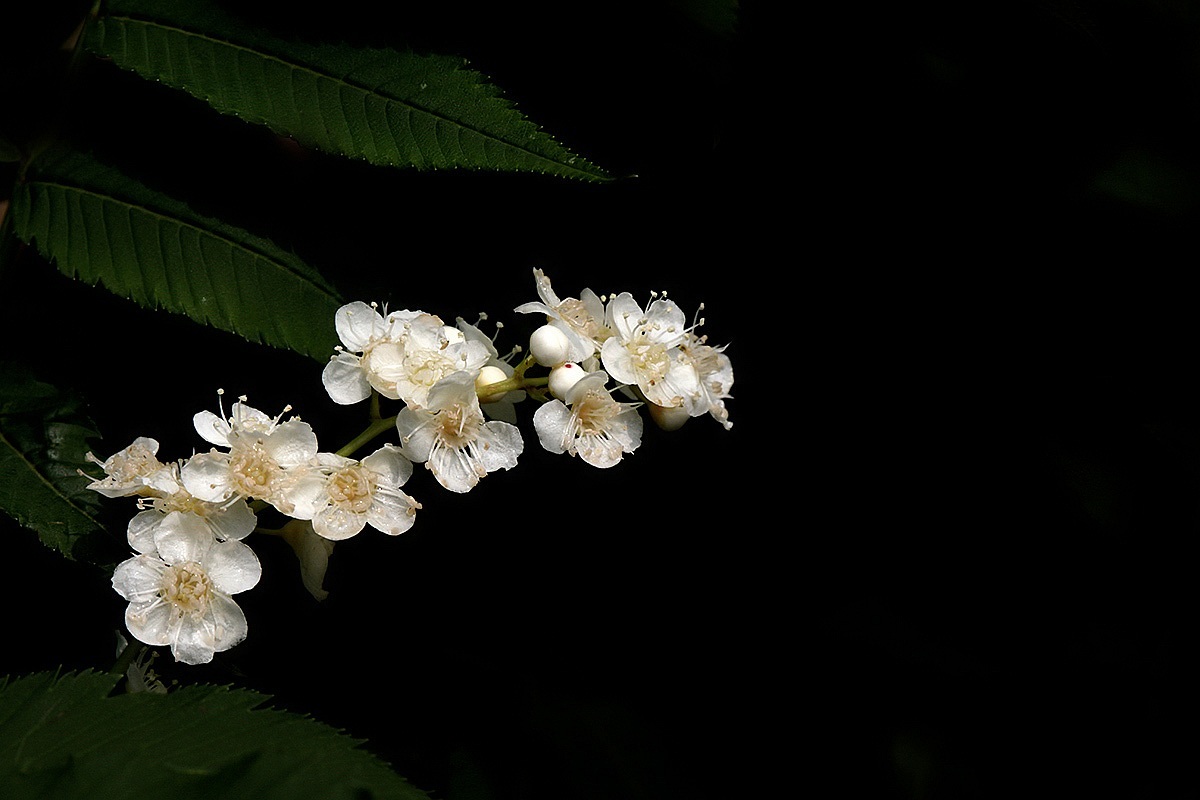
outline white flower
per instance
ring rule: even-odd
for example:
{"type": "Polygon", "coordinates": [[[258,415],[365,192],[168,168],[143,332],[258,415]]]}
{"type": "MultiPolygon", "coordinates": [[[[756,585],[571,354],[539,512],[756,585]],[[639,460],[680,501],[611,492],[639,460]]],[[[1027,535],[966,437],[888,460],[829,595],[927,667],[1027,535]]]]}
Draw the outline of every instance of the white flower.
{"type": "Polygon", "coordinates": [[[582,362],[597,353],[603,343],[612,333],[607,324],[603,302],[591,289],[585,288],[578,299],[572,298],[561,299],[554,291],[548,278],[540,268],[533,270],[539,301],[522,304],[514,309],[517,313],[541,313],[546,315],[547,323],[561,330],[567,337],[570,343],[570,352],[564,360],[582,362]]]}
{"type": "Polygon", "coordinates": [[[638,403],[618,403],[604,387],[608,377],[603,371],[587,373],[566,392],[565,401],[553,400],[538,408],[533,417],[534,426],[543,447],[550,452],[576,455],[592,466],[606,468],[617,464],[625,453],[632,453],[640,445],[643,426],[642,420],[637,411],[638,403]]]}
{"type": "Polygon", "coordinates": [[[480,400],[482,410],[489,419],[495,419],[514,424],[518,421],[515,404],[526,399],[527,393],[522,389],[516,389],[501,394],[487,393],[486,389],[488,385],[511,378],[515,372],[514,368],[500,356],[492,340],[477,327],[459,317],[456,321],[457,326],[463,333],[466,338],[480,342],[488,354],[488,358],[476,376],[476,390],[480,400]]]}
{"type": "Polygon", "coordinates": [[[387,534],[397,535],[410,529],[421,504],[399,489],[413,473],[412,464],[395,445],[386,444],[374,453],[358,461],[329,453],[317,454],[318,465],[284,492],[292,509],[291,516],[301,520],[311,520],[314,533],[328,540],[343,540],[358,534],[367,525],[387,534]]]}
{"type": "Polygon", "coordinates": [[[353,404],[368,398],[372,388],[392,399],[399,399],[395,393],[394,380],[389,380],[384,374],[399,357],[399,341],[408,322],[417,317],[422,316],[424,312],[404,310],[383,315],[372,305],[357,301],[342,306],[335,314],[335,327],[342,345],[323,370],[322,381],[330,397],[339,404],[353,404]]]}
{"type": "Polygon", "coordinates": [[[474,337],[467,337],[461,330],[445,324],[439,316],[425,312],[404,310],[383,315],[373,307],[361,302],[354,302],[341,307],[335,315],[335,324],[343,345],[323,370],[322,380],[332,399],[341,404],[355,403],[368,397],[372,388],[386,398],[403,400],[411,406],[422,406],[432,385],[450,373],[461,370],[477,371],[489,361],[489,347],[474,337]]]}
{"type": "Polygon", "coordinates": [[[205,534],[220,541],[245,539],[257,526],[257,518],[244,499],[236,497],[219,502],[206,501],[195,497],[182,485],[180,464],[174,463],[157,473],[158,478],[150,496],[139,499],[138,505],[141,510],[128,523],[127,536],[130,546],[139,553],[155,553],[157,537],[183,530],[190,531],[199,536],[205,534]]]}
{"type": "Polygon", "coordinates": [[[160,445],[156,440],[146,437],[138,437],[130,445],[102,461],[90,452],[84,457],[90,462],[98,464],[106,474],[105,478],[95,480],[86,487],[108,497],[118,497],[145,494],[158,478],[157,474],[166,467],[156,457],[160,445]]]}
{"type": "MultiPolygon", "coordinates": [[[[146,649],[135,656],[130,663],[125,674],[126,681],[125,688],[126,693],[138,693],[147,692],[155,694],[168,694],[167,688],[157,676],[152,666],[153,662],[157,656],[156,651],[146,649]]],[[[119,657],[129,645],[128,640],[118,632],[117,637],[118,642],[116,655],[119,657]]]]}
{"type": "Polygon", "coordinates": [[[310,425],[295,417],[281,423],[282,414],[274,419],[247,405],[243,398],[233,406],[231,419],[205,410],[194,415],[194,424],[198,433],[209,442],[229,448],[228,452],[212,451],[195,455],[186,462],[181,471],[183,485],[192,495],[206,501],[223,502],[234,496],[270,502],[285,513],[289,513],[286,505],[279,500],[280,492],[291,478],[286,472],[308,465],[318,452],[317,438],[310,425]]]}
{"type": "Polygon", "coordinates": [[[734,380],[731,359],[723,353],[724,347],[714,347],[705,343],[705,338],[689,333],[685,342],[680,345],[681,353],[697,373],[698,379],[694,401],[689,404],[691,416],[699,416],[707,412],[727,430],[733,426],[723,400],[733,397],[730,393],[734,380]]]}
{"type": "Polygon", "coordinates": [[[469,372],[473,378],[491,357],[490,348],[477,338],[467,336],[457,328],[445,325],[438,316],[426,314],[412,320],[408,325],[402,338],[396,360],[381,373],[394,384],[394,395],[411,407],[418,408],[427,405],[429,392],[437,382],[456,372],[463,371],[469,372]]]}
{"type": "Polygon", "coordinates": [[[604,367],[617,382],[637,387],[646,401],[665,407],[699,403],[699,378],[691,361],[684,356],[679,346],[687,340],[688,330],[682,310],[674,302],[664,298],[655,300],[645,312],[629,293],[625,292],[611,299],[608,308],[614,335],[604,343],[600,354],[604,367]]]}
{"type": "Polygon", "coordinates": [[[324,577],[328,567],[329,558],[334,548],[334,542],[317,535],[313,529],[311,521],[292,519],[280,529],[280,535],[292,548],[299,561],[302,584],[317,601],[322,601],[328,597],[329,592],[323,588],[324,577]]]}
{"type": "Polygon", "coordinates": [[[139,554],[119,564],[114,571],[112,586],[129,603],[125,615],[126,626],[134,637],[151,646],[169,645],[176,660],[191,664],[211,662],[214,653],[229,649],[247,637],[246,616],[231,596],[256,586],[261,576],[261,565],[253,551],[243,543],[234,541],[217,542],[210,536],[187,530],[178,530],[158,536],[158,554],[139,554]]]}
{"type": "Polygon", "coordinates": [[[497,420],[485,421],[476,393],[472,373],[463,371],[454,373],[438,382],[429,392],[427,406],[419,409],[405,408],[397,415],[396,423],[401,439],[401,450],[411,461],[425,463],[443,487],[455,492],[468,492],[486,473],[514,467],[524,446],[519,431],[514,425],[497,420]]]}

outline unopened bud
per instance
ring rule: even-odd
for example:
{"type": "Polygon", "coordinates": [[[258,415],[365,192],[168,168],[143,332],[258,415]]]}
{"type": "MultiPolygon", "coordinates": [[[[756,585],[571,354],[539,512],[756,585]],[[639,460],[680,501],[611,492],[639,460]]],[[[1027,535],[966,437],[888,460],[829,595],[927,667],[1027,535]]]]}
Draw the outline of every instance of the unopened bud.
{"type": "Polygon", "coordinates": [[[572,362],[565,362],[551,369],[548,380],[548,387],[552,395],[560,400],[564,400],[568,391],[588,373],[577,364],[572,362]]]}
{"type": "Polygon", "coordinates": [[[647,402],[647,407],[652,420],[662,429],[666,431],[678,430],[689,418],[689,414],[685,406],[666,407],[647,402]]]}
{"type": "Polygon", "coordinates": [[[539,365],[547,367],[555,367],[567,361],[570,354],[570,343],[565,333],[553,325],[547,324],[538,328],[531,334],[529,349],[534,359],[539,365]]]}
{"type": "Polygon", "coordinates": [[[508,376],[498,367],[491,365],[485,365],[475,380],[475,387],[480,403],[490,403],[502,399],[506,392],[487,393],[486,388],[490,385],[506,380],[508,376]]]}

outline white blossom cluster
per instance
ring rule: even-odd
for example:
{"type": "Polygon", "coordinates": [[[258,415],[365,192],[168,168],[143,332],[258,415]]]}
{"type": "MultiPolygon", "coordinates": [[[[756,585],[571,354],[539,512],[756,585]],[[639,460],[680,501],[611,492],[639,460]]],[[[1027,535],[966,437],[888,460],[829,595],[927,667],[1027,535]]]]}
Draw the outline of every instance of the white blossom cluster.
{"type": "Polygon", "coordinates": [[[211,449],[168,464],[158,460],[159,442],[143,436],[104,461],[88,455],[105,473],[88,487],[108,497],[135,497],[138,510],[127,526],[127,540],[135,555],[116,566],[111,585],[128,603],[125,625],[135,638],[150,646],[169,646],[176,660],[198,665],[245,639],[247,620],[233,596],[257,585],[263,568],[253,550],[243,542],[255,530],[284,537],[299,555],[306,585],[317,598],[332,543],[354,537],[368,526],[391,536],[410,530],[421,505],[401,489],[421,462],[445,490],[464,494],[490,473],[515,467],[524,447],[514,405],[530,396],[542,403],[531,416],[538,441],[547,452],[572,455],[595,467],[610,468],[641,446],[643,407],[658,426],[673,431],[691,417],[710,415],[727,429],[731,427],[724,401],[732,396],[733,370],[724,348],[709,345],[675,302],[657,295],[645,309],[626,291],[604,299],[587,288],[576,298],[559,298],[542,270],[534,270],[538,300],[517,306],[517,313],[542,315],[544,321],[530,335],[528,353],[515,367],[502,357],[481,329],[460,319],[452,327],[436,315],[420,311],[381,311],[376,305],[353,301],[336,311],[335,326],[341,344],[321,374],[324,387],[335,404],[349,405],[383,397],[403,404],[392,420],[399,442],[384,444],[363,459],[351,458],[356,442],[337,452],[322,452],[312,426],[297,417],[270,416],[239,399],[230,409],[195,413],[193,427],[211,449]],[[270,507],[292,520],[274,532],[259,527],[258,514],[270,507]],[[533,367],[546,369],[546,376],[529,376],[533,367]]]}

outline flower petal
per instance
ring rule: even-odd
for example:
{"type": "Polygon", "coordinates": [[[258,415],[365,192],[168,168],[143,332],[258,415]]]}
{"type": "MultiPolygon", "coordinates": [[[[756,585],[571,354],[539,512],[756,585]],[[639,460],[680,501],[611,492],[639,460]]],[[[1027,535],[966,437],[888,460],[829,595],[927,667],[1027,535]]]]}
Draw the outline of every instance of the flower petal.
{"type": "Polygon", "coordinates": [[[293,419],[278,426],[266,439],[264,448],[270,457],[280,466],[286,469],[296,467],[307,463],[315,457],[319,448],[316,434],[308,423],[298,419],[293,419]]]}
{"type": "Polygon", "coordinates": [[[194,665],[211,662],[217,644],[215,626],[208,614],[194,613],[184,613],[179,618],[178,625],[171,640],[172,652],[177,661],[194,665]]]}
{"type": "Polygon", "coordinates": [[[245,539],[257,526],[257,517],[245,500],[239,500],[226,507],[215,510],[209,513],[207,517],[208,522],[216,537],[220,541],[245,539]]]}
{"type": "Polygon", "coordinates": [[[171,643],[172,635],[173,617],[171,605],[156,599],[146,603],[131,603],[127,608],[125,614],[125,624],[130,633],[141,642],[153,646],[163,646],[171,643]]]}
{"type": "Polygon", "coordinates": [[[476,451],[483,468],[488,472],[515,467],[519,456],[523,451],[523,441],[519,429],[515,426],[504,422],[492,421],[483,425],[479,431],[475,444],[476,451]]]}
{"type": "Polygon", "coordinates": [[[475,486],[486,470],[464,451],[446,446],[437,446],[431,452],[427,464],[440,485],[453,492],[465,493],[475,486]]]}
{"type": "Polygon", "coordinates": [[[210,607],[211,620],[213,625],[214,641],[214,649],[219,652],[227,650],[245,640],[248,632],[248,624],[244,612],[233,599],[218,593],[213,596],[210,607]]]}
{"type": "Polygon", "coordinates": [[[592,466],[602,468],[609,468],[619,463],[622,457],[622,448],[620,443],[612,439],[596,435],[579,436],[575,444],[575,451],[584,462],[592,466]]]}
{"type": "Polygon", "coordinates": [[[396,382],[405,376],[404,349],[399,343],[383,342],[372,348],[368,356],[364,358],[363,365],[369,384],[382,395],[391,399],[399,399],[396,389],[396,382]]]}
{"type": "Polygon", "coordinates": [[[134,603],[147,603],[157,598],[166,564],[160,559],[152,555],[138,555],[122,562],[115,568],[111,581],[112,587],[121,597],[134,603]]]}
{"type": "Polygon", "coordinates": [[[396,418],[396,425],[401,441],[401,448],[404,455],[413,462],[424,462],[428,460],[436,441],[435,425],[431,424],[434,416],[430,411],[409,408],[407,407],[400,410],[396,418]]]}
{"type": "Polygon", "coordinates": [[[183,488],[195,498],[208,502],[224,502],[234,493],[228,453],[220,453],[214,450],[207,453],[200,453],[193,456],[180,469],[180,478],[183,488]]]}
{"type": "Polygon", "coordinates": [[[343,405],[355,404],[370,397],[371,388],[361,364],[361,357],[343,352],[331,359],[322,371],[322,382],[331,399],[336,403],[343,405]]]}
{"type": "Polygon", "coordinates": [[[376,483],[381,486],[393,489],[403,485],[411,476],[413,472],[412,462],[404,455],[400,448],[389,443],[384,445],[378,450],[362,459],[362,464],[376,474],[376,483]]]}
{"type": "Polygon", "coordinates": [[[376,309],[361,301],[355,301],[342,306],[335,314],[335,328],[340,340],[347,350],[357,353],[366,350],[372,342],[383,338],[386,332],[385,320],[376,309]]]}
{"type": "Polygon", "coordinates": [[[312,521],[314,531],[321,537],[334,541],[345,540],[358,534],[366,526],[366,519],[365,515],[342,510],[334,506],[330,506],[315,516],[312,521]]]}
{"type": "Polygon", "coordinates": [[[560,454],[566,451],[573,441],[573,435],[568,428],[571,417],[571,413],[561,401],[556,399],[544,404],[536,410],[533,416],[534,427],[543,448],[551,453],[560,454]]]}
{"type": "Polygon", "coordinates": [[[372,504],[366,512],[366,520],[373,528],[389,535],[398,535],[408,530],[413,526],[418,505],[406,494],[398,490],[377,489],[372,504]]]}
{"type": "Polygon", "coordinates": [[[218,590],[229,595],[236,594],[254,587],[261,578],[262,568],[258,557],[250,547],[239,541],[228,541],[215,544],[207,554],[203,565],[208,576],[218,590]]]}
{"type": "Polygon", "coordinates": [[[130,545],[136,552],[144,554],[155,552],[154,535],[162,521],[164,514],[154,509],[148,509],[135,514],[130,520],[127,527],[127,539],[130,545]]]}
{"type": "Polygon", "coordinates": [[[622,384],[637,385],[638,381],[638,374],[634,366],[630,352],[615,336],[605,341],[601,349],[601,357],[604,368],[615,381],[622,384]]]}
{"type": "Polygon", "coordinates": [[[280,484],[274,504],[278,507],[287,508],[286,514],[294,519],[309,520],[329,503],[328,486],[328,477],[325,473],[315,470],[302,470],[297,474],[293,474],[280,484]]]}
{"type": "Polygon", "coordinates": [[[194,415],[193,422],[195,429],[200,436],[210,443],[227,447],[229,446],[228,435],[231,429],[228,422],[212,412],[205,410],[194,415]]]}
{"type": "Polygon", "coordinates": [[[166,515],[155,533],[155,546],[162,560],[171,565],[189,562],[203,562],[207,554],[215,542],[214,533],[205,520],[198,515],[186,512],[173,511],[166,515]]]}
{"type": "Polygon", "coordinates": [[[642,308],[636,301],[629,292],[623,292],[610,299],[607,312],[611,319],[612,325],[620,340],[626,342],[633,338],[634,329],[641,323],[643,316],[642,308]]]}

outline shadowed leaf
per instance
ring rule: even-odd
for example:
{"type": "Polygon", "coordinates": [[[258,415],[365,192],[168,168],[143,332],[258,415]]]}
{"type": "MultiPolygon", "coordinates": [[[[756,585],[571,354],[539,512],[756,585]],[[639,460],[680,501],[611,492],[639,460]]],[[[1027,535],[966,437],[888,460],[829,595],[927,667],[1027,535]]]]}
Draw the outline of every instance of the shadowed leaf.
{"type": "Polygon", "coordinates": [[[89,450],[88,440],[98,437],[79,400],[35,378],[20,364],[0,362],[0,476],[0,509],[24,526],[37,532],[43,543],[74,559],[87,560],[99,552],[103,528],[94,515],[99,511],[99,496],[86,488],[90,480],[77,472],[89,465],[84,456],[89,450]]]}
{"type": "Polygon", "coordinates": [[[337,291],[303,261],[268,241],[221,221],[194,213],[185,203],[152,190],[112,168],[77,152],[37,161],[37,171],[15,188],[11,211],[13,232],[22,240],[36,245],[39,252],[70,277],[102,286],[147,308],[162,308],[254,341],[292,350],[324,361],[337,343],[333,315],[341,304],[337,291]]]}
{"type": "Polygon", "coordinates": [[[39,673],[0,684],[0,795],[9,800],[72,800],[170,798],[174,800],[234,799],[289,800],[296,798],[427,800],[427,796],[359,745],[363,743],[306,716],[264,707],[271,698],[251,691],[209,685],[187,686],[165,695],[152,693],[111,694],[119,675],[90,672],[62,675],[39,673]]]}

